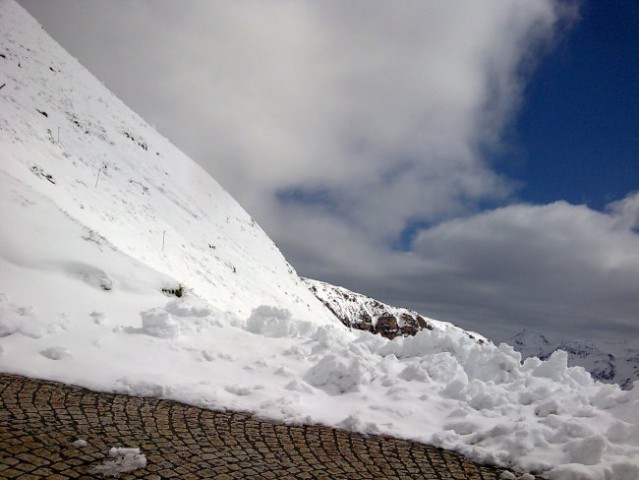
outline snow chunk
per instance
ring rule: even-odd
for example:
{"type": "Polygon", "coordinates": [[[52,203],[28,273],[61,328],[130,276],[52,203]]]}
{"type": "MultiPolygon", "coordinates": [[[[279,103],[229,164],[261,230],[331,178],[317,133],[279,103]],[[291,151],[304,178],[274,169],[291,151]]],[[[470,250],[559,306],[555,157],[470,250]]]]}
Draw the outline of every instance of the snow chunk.
{"type": "Polygon", "coordinates": [[[353,391],[358,391],[361,385],[365,385],[370,383],[373,377],[365,361],[359,358],[345,358],[332,354],[324,357],[306,373],[305,380],[311,385],[324,390],[328,393],[333,395],[337,395],[353,391]]]}
{"type": "Polygon", "coordinates": [[[622,480],[631,480],[639,478],[639,467],[636,463],[632,464],[628,462],[620,462],[612,465],[613,474],[615,479],[622,480]]]}
{"type": "Polygon", "coordinates": [[[73,445],[74,447],[79,448],[87,447],[88,446],[88,442],[87,441],[82,439],[79,439],[75,441],[74,440],[73,445]]]}
{"type": "Polygon", "coordinates": [[[535,480],[535,476],[531,474],[525,473],[522,475],[518,477],[514,474],[512,472],[504,471],[499,475],[499,480],[535,480]]]}
{"type": "Polygon", "coordinates": [[[611,424],[606,433],[606,437],[611,441],[620,443],[625,442],[639,447],[639,424],[631,424],[620,420],[616,420],[611,424]]]}
{"type": "Polygon", "coordinates": [[[375,423],[371,422],[365,422],[360,419],[359,416],[351,414],[341,421],[342,422],[337,423],[337,427],[347,430],[352,431],[369,434],[376,434],[380,431],[378,427],[375,423]]]}
{"type": "MultiPolygon", "coordinates": [[[[552,480],[602,480],[604,476],[586,466],[578,464],[569,464],[564,464],[554,469],[550,472],[549,477],[552,480]]],[[[615,480],[622,480],[622,477],[614,477],[615,480]]],[[[631,478],[636,480],[636,476],[631,478]]],[[[623,480],[631,480],[629,478],[623,480]]]]}
{"type": "Polygon", "coordinates": [[[142,322],[142,329],[145,334],[156,337],[169,339],[176,338],[180,332],[180,324],[174,320],[171,314],[162,308],[155,308],[141,312],[142,322]]]}
{"type": "Polygon", "coordinates": [[[54,346],[56,347],[51,347],[40,351],[40,354],[46,358],[53,360],[59,360],[73,357],[68,351],[67,347],[54,346]]]}
{"type": "Polygon", "coordinates": [[[92,311],[90,315],[93,319],[94,323],[98,325],[104,325],[108,323],[108,321],[105,314],[101,312],[96,311],[92,311]]]}
{"type": "Polygon", "coordinates": [[[295,380],[294,380],[290,382],[285,386],[286,389],[291,391],[304,393],[307,394],[313,394],[313,392],[312,388],[307,385],[306,382],[295,380]]]}
{"type": "Polygon", "coordinates": [[[532,375],[557,381],[575,383],[582,385],[591,385],[593,381],[590,375],[581,367],[574,367],[568,368],[568,354],[562,350],[557,350],[545,361],[538,363],[532,371],[532,375]]]}
{"type": "Polygon", "coordinates": [[[12,303],[4,293],[0,293],[0,338],[12,335],[17,332],[36,338],[43,335],[44,331],[36,325],[34,325],[35,321],[33,317],[34,307],[20,307],[12,303]]]}
{"type": "Polygon", "coordinates": [[[225,386],[225,390],[228,392],[238,396],[246,396],[250,395],[255,391],[263,389],[263,386],[259,385],[239,385],[229,385],[225,386]]]}
{"type": "Polygon", "coordinates": [[[122,393],[133,396],[160,398],[166,398],[173,390],[172,388],[159,382],[155,382],[150,380],[137,380],[126,377],[118,379],[112,390],[118,393],[122,393]]]}
{"type": "Polygon", "coordinates": [[[443,427],[447,430],[452,430],[458,435],[468,435],[474,433],[479,430],[479,426],[475,422],[467,421],[460,421],[449,424],[447,424],[443,427]]]}
{"type": "Polygon", "coordinates": [[[398,375],[398,377],[407,381],[430,382],[430,377],[428,373],[428,368],[426,364],[422,362],[415,364],[411,364],[404,368],[398,375]]]}
{"type": "Polygon", "coordinates": [[[556,400],[552,399],[540,405],[535,408],[535,415],[542,417],[546,417],[550,415],[555,415],[559,413],[559,405],[556,400]]]}
{"type": "Polygon", "coordinates": [[[293,319],[290,310],[265,305],[263,305],[253,310],[246,323],[245,329],[250,332],[263,335],[269,337],[290,337],[309,336],[315,331],[316,327],[310,322],[293,319]]]}
{"type": "Polygon", "coordinates": [[[569,456],[571,462],[587,465],[594,465],[601,462],[602,457],[606,443],[603,437],[598,435],[595,435],[590,437],[569,442],[566,446],[566,450],[569,456]]]}
{"type": "Polygon", "coordinates": [[[165,308],[170,314],[180,317],[185,317],[189,316],[194,317],[206,317],[214,313],[210,305],[203,301],[194,297],[189,299],[183,298],[177,299],[168,303],[165,308]]]}
{"type": "Polygon", "coordinates": [[[119,477],[121,473],[127,473],[141,468],[145,468],[147,464],[146,456],[141,453],[139,448],[132,448],[112,447],[109,452],[109,457],[115,460],[105,460],[103,464],[90,469],[88,473],[106,475],[108,476],[119,477]]]}

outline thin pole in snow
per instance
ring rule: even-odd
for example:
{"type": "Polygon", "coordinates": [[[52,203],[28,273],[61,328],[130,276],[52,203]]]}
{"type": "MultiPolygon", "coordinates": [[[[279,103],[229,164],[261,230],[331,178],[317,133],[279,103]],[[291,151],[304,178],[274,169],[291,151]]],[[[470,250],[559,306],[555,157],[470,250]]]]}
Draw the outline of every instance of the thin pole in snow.
{"type": "Polygon", "coordinates": [[[101,172],[103,169],[106,175],[107,169],[107,164],[104,162],[99,168],[98,173],[96,179],[95,188],[97,188],[97,187],[101,172]]]}
{"type": "Polygon", "coordinates": [[[162,244],[162,252],[164,251],[165,241],[165,236],[166,230],[163,231],[162,244]]]}
{"type": "Polygon", "coordinates": [[[58,144],[60,144],[60,128],[58,125],[57,130],[57,136],[58,144]]]}

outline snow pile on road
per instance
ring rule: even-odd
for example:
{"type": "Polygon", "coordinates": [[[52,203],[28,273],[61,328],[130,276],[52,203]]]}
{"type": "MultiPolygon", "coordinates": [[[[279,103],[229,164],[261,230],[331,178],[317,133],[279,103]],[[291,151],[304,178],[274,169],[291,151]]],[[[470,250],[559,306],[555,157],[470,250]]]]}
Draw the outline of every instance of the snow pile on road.
{"type": "Polygon", "coordinates": [[[361,431],[386,433],[458,450],[477,460],[548,474],[551,479],[636,480],[639,476],[639,385],[628,391],[593,381],[582,368],[567,368],[565,354],[555,353],[546,361],[522,358],[510,346],[478,341],[459,328],[423,330],[412,337],[385,338],[346,328],[310,293],[264,233],[211,178],[131,112],[53,42],[16,3],[0,0],[0,37],[5,87],[0,92],[0,222],[6,227],[0,230],[0,371],[72,383],[97,390],[162,397],[206,407],[245,410],[282,421],[323,423],[361,431]]]}
{"type": "Polygon", "coordinates": [[[134,448],[112,447],[109,452],[109,457],[113,460],[106,460],[103,464],[90,469],[89,473],[107,476],[118,477],[123,473],[127,473],[141,468],[145,468],[147,464],[146,456],[141,453],[139,448],[134,448]]]}

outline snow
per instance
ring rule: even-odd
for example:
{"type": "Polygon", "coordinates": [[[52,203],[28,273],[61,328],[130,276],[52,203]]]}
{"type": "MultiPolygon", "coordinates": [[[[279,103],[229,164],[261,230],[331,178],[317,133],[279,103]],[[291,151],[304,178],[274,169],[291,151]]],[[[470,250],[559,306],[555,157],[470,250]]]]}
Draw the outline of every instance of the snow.
{"type": "Polygon", "coordinates": [[[108,476],[119,477],[121,473],[127,473],[141,468],[145,468],[147,464],[146,456],[140,453],[140,448],[111,447],[108,456],[114,460],[105,460],[103,464],[90,469],[88,473],[98,474],[108,476]]]}
{"type": "MultiPolygon", "coordinates": [[[[0,222],[5,226],[0,232],[0,371],[66,382],[97,390],[166,398],[204,407],[252,411],[264,417],[290,422],[314,422],[365,432],[390,434],[460,451],[474,459],[547,475],[552,479],[636,480],[639,469],[639,385],[627,391],[594,381],[584,369],[567,367],[567,354],[556,351],[547,360],[523,359],[511,346],[483,341],[454,326],[428,319],[435,328],[392,340],[346,328],[316,299],[260,228],[215,181],[120,102],[43,32],[33,19],[12,0],[0,2],[1,68],[7,84],[0,92],[0,222]],[[179,299],[167,292],[181,288],[185,293],[179,299]]],[[[146,460],[139,450],[114,449],[108,468],[141,468],[146,460]]]]}
{"type": "Polygon", "coordinates": [[[160,308],[154,308],[147,311],[141,312],[142,322],[142,326],[141,333],[161,338],[177,338],[180,332],[180,324],[174,320],[171,314],[167,311],[160,308]]]}

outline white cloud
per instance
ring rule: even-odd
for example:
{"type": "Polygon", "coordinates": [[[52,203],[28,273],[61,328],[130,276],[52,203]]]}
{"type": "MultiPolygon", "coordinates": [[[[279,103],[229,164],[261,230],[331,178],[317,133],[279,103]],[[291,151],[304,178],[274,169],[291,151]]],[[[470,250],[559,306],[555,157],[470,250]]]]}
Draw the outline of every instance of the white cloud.
{"type": "Polygon", "coordinates": [[[585,338],[595,336],[633,338],[639,326],[639,236],[627,220],[628,210],[619,207],[635,204],[637,197],[635,193],[610,206],[608,213],[602,213],[581,205],[572,205],[562,201],[542,206],[517,204],[447,221],[419,233],[415,238],[411,252],[391,252],[358,238],[349,238],[321,223],[316,233],[328,230],[308,250],[319,251],[322,240],[337,247],[334,256],[322,256],[323,275],[339,284],[345,284],[356,290],[369,292],[390,303],[408,306],[440,319],[452,321],[501,340],[524,328],[585,338]],[[357,250],[343,246],[357,242],[365,247],[357,250]]]}
{"type": "Polygon", "coordinates": [[[630,229],[639,229],[639,192],[635,192],[627,195],[623,200],[611,203],[608,207],[608,211],[615,215],[621,225],[630,229]]]}
{"type": "Polygon", "coordinates": [[[554,2],[473,1],[459,2],[385,1],[251,2],[164,2],[87,6],[82,2],[49,2],[31,7],[48,10],[73,51],[129,103],[201,163],[268,227],[279,206],[267,200],[282,188],[324,189],[339,214],[348,218],[354,229],[364,229],[368,236],[390,239],[413,219],[432,220],[464,212],[474,201],[505,198],[510,190],[509,182],[495,174],[479,153],[480,149],[497,145],[502,128],[518,105],[522,86],[521,71],[537,45],[551,39],[560,14],[554,2]],[[75,38],[69,21],[93,32],[78,31],[75,38]],[[68,19],[58,8],[75,6],[68,19]]]}
{"type": "Polygon", "coordinates": [[[424,270],[415,290],[425,292],[424,305],[432,301],[437,309],[459,312],[468,319],[485,317],[484,309],[490,310],[490,320],[506,326],[510,324],[526,324],[534,329],[575,334],[575,329],[586,336],[636,331],[639,319],[636,313],[639,309],[639,236],[620,221],[620,214],[604,214],[585,207],[556,202],[545,206],[514,205],[479,214],[466,219],[454,219],[417,235],[414,246],[416,254],[438,265],[438,270],[434,273],[424,270]]]}

